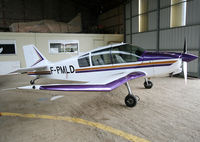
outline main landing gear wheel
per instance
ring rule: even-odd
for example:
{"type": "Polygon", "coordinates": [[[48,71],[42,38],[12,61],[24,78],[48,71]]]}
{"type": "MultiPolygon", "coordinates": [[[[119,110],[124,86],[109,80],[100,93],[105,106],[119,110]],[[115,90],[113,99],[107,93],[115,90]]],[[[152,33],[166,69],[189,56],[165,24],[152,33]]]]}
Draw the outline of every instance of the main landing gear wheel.
{"type": "Polygon", "coordinates": [[[132,107],[136,106],[137,102],[137,98],[133,95],[129,94],[125,97],[125,102],[126,106],[131,107],[132,107]]]}
{"type": "Polygon", "coordinates": [[[137,96],[134,96],[131,90],[128,82],[125,83],[125,84],[127,88],[129,93],[125,98],[125,102],[126,106],[131,107],[132,107],[136,106],[137,102],[138,100],[139,102],[139,96],[137,100],[137,96]]]}
{"type": "Polygon", "coordinates": [[[153,87],[153,83],[150,81],[145,81],[144,83],[144,87],[147,89],[151,89],[153,87]]]}

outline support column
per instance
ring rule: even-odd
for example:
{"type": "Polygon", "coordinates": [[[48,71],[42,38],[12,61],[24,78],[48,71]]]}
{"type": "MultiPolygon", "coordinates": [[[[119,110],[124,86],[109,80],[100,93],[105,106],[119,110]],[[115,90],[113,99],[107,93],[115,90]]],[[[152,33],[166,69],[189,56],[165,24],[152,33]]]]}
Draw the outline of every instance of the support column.
{"type": "Polygon", "coordinates": [[[160,0],[157,0],[157,51],[161,50],[160,49],[160,0]]]}
{"type": "Polygon", "coordinates": [[[130,0],[130,43],[132,44],[133,43],[132,40],[132,0],[130,0]]]}

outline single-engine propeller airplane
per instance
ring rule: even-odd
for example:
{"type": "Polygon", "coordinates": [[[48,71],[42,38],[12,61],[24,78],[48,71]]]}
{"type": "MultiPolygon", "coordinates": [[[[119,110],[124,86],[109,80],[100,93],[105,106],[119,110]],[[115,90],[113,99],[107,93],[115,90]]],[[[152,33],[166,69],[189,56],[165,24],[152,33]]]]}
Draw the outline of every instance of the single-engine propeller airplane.
{"type": "Polygon", "coordinates": [[[184,70],[185,81],[187,81],[187,63],[197,58],[198,57],[187,53],[186,40],[185,40],[183,53],[165,52],[149,52],[137,46],[132,45],[124,43],[110,45],[98,48],[91,51],[75,57],[57,62],[53,63],[48,61],[38,50],[34,45],[28,45],[23,47],[27,68],[20,68],[12,73],[27,73],[28,75],[35,76],[35,79],[30,81],[30,86],[17,87],[20,89],[31,89],[44,90],[67,91],[111,91],[116,88],[124,84],[125,84],[128,90],[128,94],[125,98],[125,104],[129,107],[134,107],[137,103],[138,99],[132,92],[129,85],[128,81],[134,79],[141,77],[145,78],[144,87],[149,89],[152,88],[153,84],[150,80],[151,77],[162,76],[171,74],[173,75],[182,72],[182,65],[184,70]],[[57,84],[35,85],[35,81],[40,78],[47,78],[59,80],[77,81],[80,83],[66,84],[57,84]]]}

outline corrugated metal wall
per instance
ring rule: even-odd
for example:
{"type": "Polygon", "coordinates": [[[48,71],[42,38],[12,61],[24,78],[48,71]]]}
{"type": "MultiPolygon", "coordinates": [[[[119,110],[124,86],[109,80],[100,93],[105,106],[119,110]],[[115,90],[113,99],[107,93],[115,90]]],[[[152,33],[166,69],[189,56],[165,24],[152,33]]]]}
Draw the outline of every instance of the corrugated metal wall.
{"type": "Polygon", "coordinates": [[[103,13],[99,15],[98,20],[98,25],[101,25],[104,31],[104,32],[109,33],[115,33],[120,34],[124,33],[124,16],[123,12],[124,8],[122,4],[121,6],[115,8],[103,13]]]}
{"type": "MultiPolygon", "coordinates": [[[[200,56],[200,15],[199,17],[200,9],[200,0],[187,0],[186,22],[186,26],[174,28],[170,28],[170,18],[171,0],[148,0],[148,31],[140,33],[138,30],[138,0],[130,0],[125,7],[125,37],[125,42],[134,44],[142,47],[147,50],[154,51],[158,50],[161,51],[173,51],[182,52],[184,44],[184,38],[187,37],[188,48],[188,52],[200,56]]],[[[188,64],[188,74],[192,76],[199,77],[200,79],[200,60],[198,59],[188,64]]]]}

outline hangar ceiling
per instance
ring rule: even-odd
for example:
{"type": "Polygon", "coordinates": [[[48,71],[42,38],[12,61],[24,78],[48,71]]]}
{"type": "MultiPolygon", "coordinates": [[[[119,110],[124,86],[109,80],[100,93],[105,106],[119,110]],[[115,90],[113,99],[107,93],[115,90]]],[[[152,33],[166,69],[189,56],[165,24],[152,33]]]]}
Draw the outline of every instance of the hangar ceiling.
{"type": "Polygon", "coordinates": [[[103,13],[124,3],[127,0],[108,0],[110,1],[104,0],[58,0],[20,0],[16,1],[10,0],[0,0],[0,31],[9,31],[9,25],[16,22],[25,22],[36,21],[40,20],[47,19],[55,20],[61,22],[68,22],[73,18],[79,13],[81,13],[82,17],[82,22],[83,32],[88,32],[88,27],[90,27],[96,24],[98,15],[103,13]]]}
{"type": "Polygon", "coordinates": [[[79,0],[74,0],[74,2],[78,5],[85,6],[83,7],[89,8],[97,12],[97,14],[101,13],[118,6],[124,3],[127,0],[83,0],[85,1],[79,0]]]}

